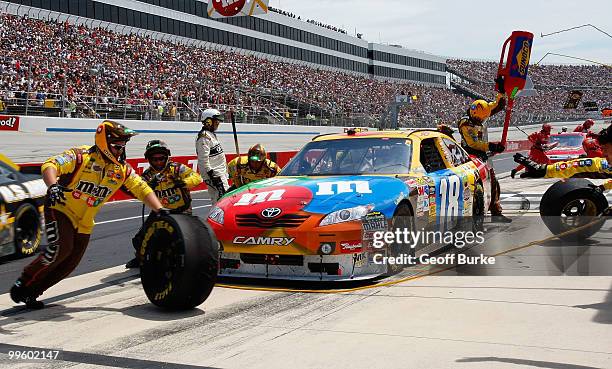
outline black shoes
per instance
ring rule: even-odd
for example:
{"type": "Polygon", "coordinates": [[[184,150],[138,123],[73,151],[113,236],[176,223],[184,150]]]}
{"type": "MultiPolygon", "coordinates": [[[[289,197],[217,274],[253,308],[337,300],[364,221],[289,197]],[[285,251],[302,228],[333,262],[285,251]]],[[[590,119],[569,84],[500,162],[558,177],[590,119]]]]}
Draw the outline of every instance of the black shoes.
{"type": "Polygon", "coordinates": [[[126,269],[140,268],[140,264],[137,258],[133,258],[133,259],[127,262],[125,266],[126,269]]]}
{"type": "Polygon", "coordinates": [[[492,215],[491,218],[491,222],[494,223],[511,223],[512,221],[513,220],[501,214],[496,214],[498,215],[492,215]]]}
{"type": "Polygon", "coordinates": [[[31,295],[29,291],[25,287],[21,286],[21,280],[17,280],[13,286],[10,291],[10,296],[12,300],[16,303],[20,303],[21,302],[25,303],[26,307],[30,309],[36,309],[36,310],[44,308],[44,302],[38,301],[36,296],[31,295]]]}
{"type": "Polygon", "coordinates": [[[517,173],[517,170],[516,169],[512,169],[510,175],[512,179],[514,179],[517,173]]]}

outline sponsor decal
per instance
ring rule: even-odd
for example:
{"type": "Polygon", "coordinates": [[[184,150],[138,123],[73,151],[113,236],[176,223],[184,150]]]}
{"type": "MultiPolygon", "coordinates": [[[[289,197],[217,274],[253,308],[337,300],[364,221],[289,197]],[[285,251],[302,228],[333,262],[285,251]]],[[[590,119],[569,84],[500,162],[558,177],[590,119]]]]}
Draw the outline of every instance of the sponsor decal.
{"type": "Polygon", "coordinates": [[[263,209],[260,213],[262,217],[267,218],[274,218],[279,216],[282,212],[283,211],[279,208],[275,208],[269,208],[263,209]]]}
{"type": "Polygon", "coordinates": [[[349,253],[360,252],[362,249],[362,245],[361,240],[354,240],[350,241],[341,241],[340,244],[340,251],[343,253],[349,253]]]}
{"type": "Polygon", "coordinates": [[[359,254],[354,254],[353,257],[354,266],[357,267],[361,267],[365,266],[368,262],[367,254],[365,253],[357,253],[359,254]]]}
{"type": "Polygon", "coordinates": [[[259,203],[275,201],[279,201],[283,199],[282,195],[285,193],[285,189],[278,189],[280,190],[267,191],[256,193],[246,193],[241,196],[240,200],[235,203],[234,206],[247,206],[259,203]]]}
{"type": "Polygon", "coordinates": [[[385,217],[382,213],[378,212],[371,212],[367,214],[362,218],[362,227],[364,231],[370,231],[385,230],[387,227],[387,222],[385,217]]]}
{"type": "Polygon", "coordinates": [[[354,192],[361,193],[372,193],[368,181],[335,181],[331,182],[321,182],[317,183],[318,189],[315,195],[334,195],[342,193],[350,193],[354,192]]]}
{"type": "Polygon", "coordinates": [[[13,116],[8,116],[0,115],[0,131],[18,131],[19,129],[19,117],[13,116]]]}
{"type": "Polygon", "coordinates": [[[296,239],[295,238],[281,237],[255,237],[239,236],[235,236],[232,242],[239,245],[249,245],[258,246],[262,245],[279,246],[287,246],[296,239]]]}
{"type": "Polygon", "coordinates": [[[112,193],[110,188],[103,186],[98,186],[93,183],[85,181],[79,181],[75,189],[76,190],[86,194],[91,195],[95,197],[105,198],[112,193]]]}
{"type": "Polygon", "coordinates": [[[72,197],[77,200],[81,198],[82,194],[81,192],[74,190],[76,191],[72,191],[72,197]]]}

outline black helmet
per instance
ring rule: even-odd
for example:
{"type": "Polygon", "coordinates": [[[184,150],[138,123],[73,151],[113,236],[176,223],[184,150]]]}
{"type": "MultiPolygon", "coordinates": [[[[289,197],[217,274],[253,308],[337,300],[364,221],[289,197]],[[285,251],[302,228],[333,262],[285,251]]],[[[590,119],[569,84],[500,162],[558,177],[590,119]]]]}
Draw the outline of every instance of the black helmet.
{"type": "Polygon", "coordinates": [[[158,140],[152,140],[147,143],[146,150],[144,154],[145,158],[149,159],[149,156],[155,153],[160,153],[160,152],[167,156],[171,156],[171,153],[167,145],[164,141],[158,140]]]}
{"type": "Polygon", "coordinates": [[[161,170],[165,168],[168,164],[171,153],[167,145],[164,141],[158,140],[152,140],[148,142],[144,155],[147,160],[148,160],[150,165],[156,170],[161,170]],[[166,158],[162,165],[154,165],[151,161],[151,157],[155,154],[159,153],[163,154],[166,158]]]}

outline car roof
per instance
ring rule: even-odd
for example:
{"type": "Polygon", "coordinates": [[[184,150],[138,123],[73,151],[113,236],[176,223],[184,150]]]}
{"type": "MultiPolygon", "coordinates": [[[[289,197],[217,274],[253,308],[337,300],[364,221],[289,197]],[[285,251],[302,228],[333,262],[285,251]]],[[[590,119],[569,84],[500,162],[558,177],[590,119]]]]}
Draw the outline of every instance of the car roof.
{"type": "Polygon", "coordinates": [[[319,135],[313,138],[312,141],[321,141],[345,139],[376,138],[415,138],[419,139],[442,136],[446,136],[435,129],[430,129],[399,130],[368,131],[357,131],[353,133],[349,132],[341,133],[332,133],[319,135]]]}

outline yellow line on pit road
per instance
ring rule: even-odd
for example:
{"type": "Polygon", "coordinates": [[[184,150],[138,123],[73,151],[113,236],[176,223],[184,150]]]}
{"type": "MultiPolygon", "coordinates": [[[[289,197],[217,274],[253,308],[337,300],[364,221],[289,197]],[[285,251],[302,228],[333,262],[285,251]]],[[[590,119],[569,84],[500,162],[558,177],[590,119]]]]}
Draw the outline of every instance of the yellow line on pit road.
{"type": "MultiPolygon", "coordinates": [[[[376,288],[386,287],[405,282],[411,281],[438,274],[457,268],[457,266],[451,266],[433,271],[426,273],[412,276],[390,281],[378,283],[370,285],[344,289],[298,289],[284,288],[262,287],[251,287],[228,284],[217,284],[216,286],[221,288],[232,289],[256,291],[277,292],[303,293],[322,294],[332,294],[347,293],[376,288]]],[[[530,242],[524,245],[511,248],[493,255],[487,255],[491,257],[496,257],[544,243],[579,231],[601,221],[601,219],[598,219],[579,227],[556,235],[553,235],[544,239],[530,242]]]]}

